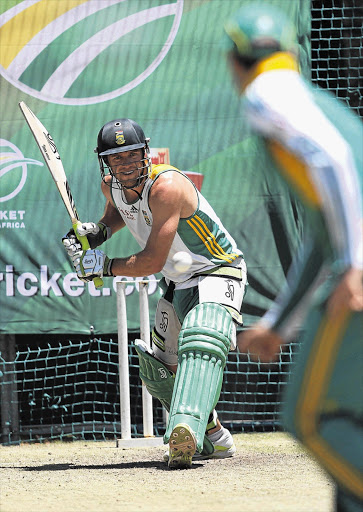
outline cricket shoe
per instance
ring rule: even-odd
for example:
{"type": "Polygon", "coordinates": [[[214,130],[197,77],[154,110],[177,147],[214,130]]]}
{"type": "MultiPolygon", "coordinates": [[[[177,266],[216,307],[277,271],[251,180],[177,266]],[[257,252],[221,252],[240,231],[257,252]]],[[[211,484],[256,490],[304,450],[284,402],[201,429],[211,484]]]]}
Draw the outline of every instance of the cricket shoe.
{"type": "MultiPolygon", "coordinates": [[[[199,460],[214,459],[219,459],[226,458],[234,456],[236,452],[236,448],[231,434],[228,429],[222,427],[220,430],[208,436],[208,438],[212,443],[214,447],[214,452],[208,455],[204,455],[196,451],[191,459],[195,461],[199,460]]],[[[165,462],[169,462],[169,449],[164,454],[163,458],[165,462]]]]}
{"type": "Polygon", "coordinates": [[[169,441],[168,467],[174,469],[189,469],[192,465],[192,458],[196,450],[196,445],[197,445],[195,436],[191,428],[187,424],[180,423],[173,429],[169,441]]]}

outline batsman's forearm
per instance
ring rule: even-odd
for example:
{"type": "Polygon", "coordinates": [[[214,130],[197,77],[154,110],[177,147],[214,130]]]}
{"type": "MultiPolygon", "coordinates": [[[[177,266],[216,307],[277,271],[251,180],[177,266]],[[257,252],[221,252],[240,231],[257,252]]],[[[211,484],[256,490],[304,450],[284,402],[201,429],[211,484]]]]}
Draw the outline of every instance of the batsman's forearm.
{"type": "Polygon", "coordinates": [[[164,265],[155,261],[155,258],[146,254],[142,250],[142,252],[132,255],[126,258],[116,258],[112,259],[112,263],[111,270],[113,276],[118,276],[139,277],[146,276],[157,273],[161,271],[164,265]]]}

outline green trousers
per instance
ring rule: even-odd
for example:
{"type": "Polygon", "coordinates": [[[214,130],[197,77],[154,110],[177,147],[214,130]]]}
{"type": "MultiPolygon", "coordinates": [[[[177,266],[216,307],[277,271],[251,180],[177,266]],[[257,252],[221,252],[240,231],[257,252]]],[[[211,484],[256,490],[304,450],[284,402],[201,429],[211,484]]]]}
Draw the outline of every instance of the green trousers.
{"type": "Polygon", "coordinates": [[[360,505],[363,495],[363,344],[362,340],[363,324],[363,313],[353,313],[346,308],[333,318],[327,316],[325,305],[320,303],[313,308],[307,316],[304,327],[301,348],[295,359],[290,382],[286,390],[286,395],[284,399],[283,422],[287,430],[303,443],[333,478],[346,497],[352,496],[352,504],[346,509],[353,511],[363,510],[360,505]]]}

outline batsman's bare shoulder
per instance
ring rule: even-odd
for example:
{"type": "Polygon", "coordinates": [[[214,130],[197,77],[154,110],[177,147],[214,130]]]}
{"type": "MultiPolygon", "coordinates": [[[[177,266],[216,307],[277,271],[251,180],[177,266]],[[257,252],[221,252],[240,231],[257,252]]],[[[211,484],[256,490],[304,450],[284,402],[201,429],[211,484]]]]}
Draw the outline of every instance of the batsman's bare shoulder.
{"type": "Polygon", "coordinates": [[[172,172],[166,172],[160,175],[153,185],[150,192],[149,203],[154,216],[156,211],[161,207],[164,211],[167,209],[174,215],[178,215],[179,218],[185,218],[193,214],[197,207],[198,203],[197,194],[192,184],[185,176],[178,172],[170,171],[172,172]]]}

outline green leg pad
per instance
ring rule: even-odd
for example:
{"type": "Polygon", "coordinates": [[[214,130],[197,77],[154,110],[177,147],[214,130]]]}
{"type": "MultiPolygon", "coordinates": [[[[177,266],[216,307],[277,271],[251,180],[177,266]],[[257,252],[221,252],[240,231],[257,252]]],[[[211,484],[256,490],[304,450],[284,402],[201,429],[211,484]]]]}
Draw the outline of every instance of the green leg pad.
{"type": "Polygon", "coordinates": [[[191,427],[197,438],[197,449],[200,453],[203,449],[203,442],[209,415],[214,408],[219,399],[223,377],[223,373],[231,341],[233,325],[231,314],[222,306],[216,303],[201,303],[189,312],[185,319],[179,336],[178,357],[178,368],[175,380],[168,425],[164,438],[164,442],[168,442],[174,428],[180,423],[185,423],[191,427]]]}
{"type": "MultiPolygon", "coordinates": [[[[170,407],[175,379],[175,375],[166,368],[164,364],[142,348],[142,346],[135,344],[135,348],[139,358],[139,375],[142,381],[144,382],[147,389],[152,396],[158,399],[168,412],[170,411],[170,407]]],[[[202,455],[210,455],[214,452],[214,447],[210,440],[205,435],[203,447],[202,455]]]]}
{"type": "Polygon", "coordinates": [[[147,389],[151,395],[159,400],[168,412],[170,411],[170,406],[172,397],[174,382],[174,374],[160,361],[151,354],[145,351],[135,343],[135,348],[139,357],[139,374],[147,389]]]}

